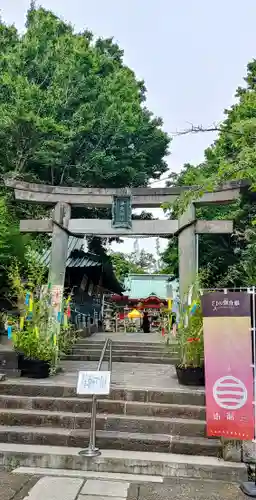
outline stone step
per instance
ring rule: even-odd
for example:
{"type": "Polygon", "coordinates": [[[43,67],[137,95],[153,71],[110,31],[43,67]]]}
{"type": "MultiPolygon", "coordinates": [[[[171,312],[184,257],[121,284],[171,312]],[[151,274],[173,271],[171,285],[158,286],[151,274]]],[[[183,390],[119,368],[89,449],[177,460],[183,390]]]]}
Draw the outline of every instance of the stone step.
{"type": "Polygon", "coordinates": [[[120,450],[102,450],[101,456],[97,457],[92,460],[78,454],[81,449],[72,447],[39,446],[35,444],[30,445],[13,443],[0,443],[0,465],[10,468],[16,468],[18,463],[19,466],[34,467],[41,467],[53,469],[87,470],[98,472],[108,472],[124,474],[145,474],[167,478],[170,477],[187,477],[191,478],[223,480],[229,482],[238,482],[247,480],[247,470],[244,464],[225,462],[215,457],[203,456],[192,456],[168,453],[160,453],[140,452],[120,450]]]}
{"type": "MultiPolygon", "coordinates": [[[[99,397],[99,399],[118,400],[133,402],[140,402],[164,404],[190,405],[197,406],[205,406],[205,391],[200,388],[180,388],[161,391],[157,390],[129,389],[116,388],[111,390],[109,397],[99,397]]],[[[32,397],[39,396],[43,397],[45,396],[53,398],[73,398],[77,397],[75,387],[67,385],[53,385],[51,379],[39,381],[33,380],[29,380],[29,383],[23,382],[22,379],[14,379],[16,380],[0,382],[0,395],[6,396],[13,395],[32,397]]]]}
{"type": "MultiPolygon", "coordinates": [[[[221,452],[221,444],[219,440],[200,437],[178,436],[174,435],[154,434],[108,431],[99,430],[97,433],[96,444],[101,449],[114,449],[136,451],[150,451],[162,453],[172,453],[192,455],[197,455],[220,456],[221,452]]],[[[89,440],[89,429],[74,429],[43,427],[21,426],[0,426],[0,443],[34,444],[41,445],[56,446],[87,447],[89,440]]]]}
{"type": "MultiPolygon", "coordinates": [[[[117,355],[113,352],[112,360],[113,362],[134,363],[139,363],[162,364],[170,364],[175,365],[179,363],[179,358],[175,358],[170,356],[166,357],[159,356],[145,357],[141,355],[132,356],[128,355],[117,355]]],[[[65,355],[64,359],[70,361],[99,361],[100,355],[90,355],[89,353],[85,355],[74,355],[76,354],[65,355]]]]}
{"type": "MultiPolygon", "coordinates": [[[[146,350],[153,349],[165,348],[167,344],[163,341],[161,341],[161,336],[160,338],[159,336],[160,340],[159,342],[153,342],[133,341],[129,341],[128,337],[127,340],[112,340],[112,346],[115,347],[124,347],[135,348],[148,349],[146,350]]],[[[76,343],[83,345],[90,345],[95,347],[93,348],[98,348],[102,349],[105,343],[105,341],[99,341],[93,340],[90,338],[86,339],[82,338],[78,338],[76,343]]],[[[174,340],[173,339],[169,345],[177,345],[177,341],[174,340]]]]}
{"type": "MultiPolygon", "coordinates": [[[[142,343],[138,343],[134,344],[130,343],[118,343],[114,342],[112,345],[113,350],[134,350],[138,352],[141,351],[147,351],[160,352],[164,351],[168,352],[168,351],[173,349],[177,349],[177,344],[173,344],[168,347],[164,343],[160,344],[150,345],[142,343]]],[[[101,344],[94,342],[88,343],[82,342],[79,340],[75,345],[83,349],[93,349],[101,351],[104,345],[103,343],[101,344]]]]}
{"type": "MultiPolygon", "coordinates": [[[[126,356],[141,357],[156,358],[154,357],[161,358],[168,358],[173,357],[178,358],[178,352],[167,352],[162,350],[158,352],[152,351],[138,351],[125,349],[121,350],[113,349],[112,355],[116,357],[126,355],[126,356]]],[[[83,348],[75,346],[72,350],[72,354],[76,355],[87,356],[85,355],[95,356],[99,359],[101,355],[101,350],[97,350],[89,348],[83,348]]]]}
{"type": "MultiPolygon", "coordinates": [[[[201,420],[205,420],[205,407],[192,405],[166,404],[150,403],[115,400],[99,399],[97,402],[97,413],[106,413],[126,415],[135,415],[140,416],[178,418],[201,420]]],[[[83,398],[66,398],[36,397],[0,395],[0,408],[13,409],[22,409],[27,410],[31,409],[40,410],[82,413],[91,411],[91,400],[83,398]]]]}
{"type": "Polygon", "coordinates": [[[163,476],[149,475],[141,474],[143,475],[133,474],[119,473],[92,471],[77,470],[63,469],[54,469],[35,467],[19,467],[11,472],[14,474],[31,475],[39,477],[40,476],[67,477],[73,477],[78,478],[103,480],[114,481],[120,481],[140,483],[163,483],[163,476]]]}
{"type": "MultiPolygon", "coordinates": [[[[159,434],[159,430],[162,435],[171,435],[195,437],[205,437],[205,421],[201,420],[158,417],[154,417],[131,415],[98,414],[96,421],[96,429],[102,431],[111,431],[131,433],[159,434]]],[[[81,413],[37,410],[7,409],[0,409],[0,421],[2,426],[26,426],[60,428],[75,430],[86,430],[90,429],[91,421],[91,413],[81,413]]]]}

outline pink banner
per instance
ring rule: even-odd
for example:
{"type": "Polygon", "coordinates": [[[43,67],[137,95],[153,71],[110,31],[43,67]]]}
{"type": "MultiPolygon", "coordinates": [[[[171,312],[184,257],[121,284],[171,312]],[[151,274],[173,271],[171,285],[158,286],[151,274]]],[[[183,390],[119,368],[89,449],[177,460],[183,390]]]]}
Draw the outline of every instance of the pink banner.
{"type": "Polygon", "coordinates": [[[252,353],[250,295],[244,292],[230,292],[226,294],[220,292],[208,293],[202,297],[202,307],[203,311],[206,392],[206,404],[207,436],[222,436],[230,439],[249,440],[254,439],[253,384],[252,353]]]}

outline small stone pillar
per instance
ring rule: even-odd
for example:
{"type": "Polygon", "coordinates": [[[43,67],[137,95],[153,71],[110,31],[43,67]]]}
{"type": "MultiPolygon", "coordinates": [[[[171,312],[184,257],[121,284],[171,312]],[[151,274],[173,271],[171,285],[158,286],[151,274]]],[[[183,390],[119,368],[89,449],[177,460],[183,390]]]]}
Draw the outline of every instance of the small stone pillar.
{"type": "Polygon", "coordinates": [[[256,462],[256,443],[254,443],[251,441],[243,441],[242,444],[242,456],[243,462],[255,464],[256,462]]]}
{"type": "Polygon", "coordinates": [[[107,332],[111,332],[113,331],[112,324],[112,310],[110,306],[111,305],[106,305],[104,313],[104,331],[107,332]]]}
{"type": "Polygon", "coordinates": [[[239,440],[233,440],[221,438],[222,446],[222,451],[223,459],[226,461],[234,462],[238,462],[238,463],[243,461],[243,453],[242,442],[239,440]]]}

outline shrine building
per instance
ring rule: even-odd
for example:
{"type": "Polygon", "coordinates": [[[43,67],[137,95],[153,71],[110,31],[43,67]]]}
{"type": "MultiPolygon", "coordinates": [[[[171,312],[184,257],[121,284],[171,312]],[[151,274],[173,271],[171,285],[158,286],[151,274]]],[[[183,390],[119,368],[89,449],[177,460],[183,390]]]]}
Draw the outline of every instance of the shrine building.
{"type": "Polygon", "coordinates": [[[112,295],[111,299],[115,303],[118,313],[118,317],[120,321],[124,320],[125,318],[131,310],[136,309],[142,312],[147,311],[152,323],[152,325],[158,327],[159,325],[161,309],[167,307],[168,303],[168,299],[174,299],[177,297],[179,285],[178,280],[173,280],[170,274],[130,274],[125,280],[124,286],[125,292],[121,295],[112,295]]]}

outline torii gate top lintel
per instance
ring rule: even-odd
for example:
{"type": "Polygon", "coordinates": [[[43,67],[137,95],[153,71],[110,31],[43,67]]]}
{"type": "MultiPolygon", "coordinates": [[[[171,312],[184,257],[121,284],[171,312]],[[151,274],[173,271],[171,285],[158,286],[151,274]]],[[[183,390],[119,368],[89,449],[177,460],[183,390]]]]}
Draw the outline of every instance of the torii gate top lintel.
{"type": "MultiPolygon", "coordinates": [[[[148,187],[130,188],[91,188],[56,186],[52,186],[43,184],[29,183],[9,179],[4,182],[6,186],[15,189],[15,199],[26,202],[35,202],[45,204],[55,204],[59,202],[64,202],[74,206],[94,206],[101,207],[111,206],[113,201],[113,196],[131,196],[131,203],[134,208],[150,208],[159,207],[166,202],[174,202],[181,193],[185,191],[196,189],[196,186],[191,186],[155,188],[148,187]]],[[[195,200],[196,205],[216,203],[216,204],[231,203],[237,199],[240,195],[241,191],[249,186],[249,182],[241,180],[242,181],[235,181],[224,184],[213,191],[205,193],[201,198],[195,200]]]]}

